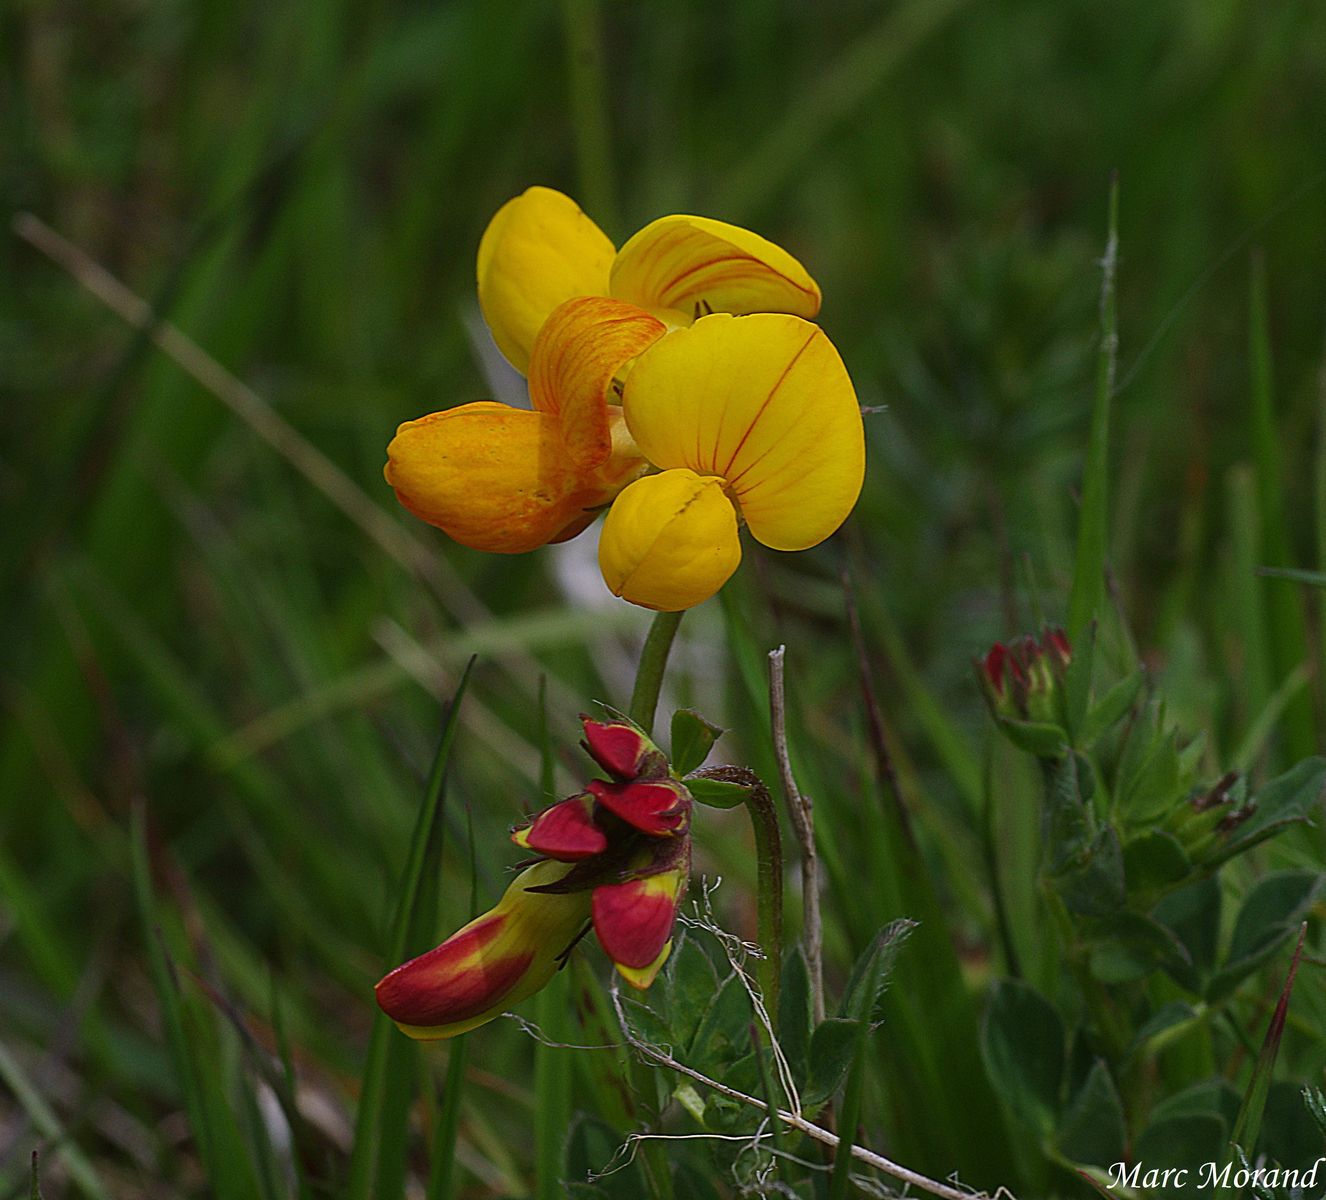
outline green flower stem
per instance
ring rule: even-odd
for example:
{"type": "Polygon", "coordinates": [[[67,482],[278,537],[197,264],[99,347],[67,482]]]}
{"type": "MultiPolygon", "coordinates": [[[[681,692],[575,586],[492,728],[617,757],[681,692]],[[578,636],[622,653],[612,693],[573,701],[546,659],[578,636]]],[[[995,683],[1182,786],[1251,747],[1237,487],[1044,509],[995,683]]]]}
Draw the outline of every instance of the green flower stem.
{"type": "Polygon", "coordinates": [[[776,807],[769,791],[757,774],[748,768],[732,766],[718,766],[697,771],[694,776],[738,784],[746,790],[745,806],[753,829],[757,863],[757,937],[766,957],[760,962],[757,974],[768,1014],[776,1030],[782,967],[783,931],[783,862],[781,836],[776,807]]]}
{"type": "Polygon", "coordinates": [[[652,732],[656,709],[670,650],[684,611],[677,612],[660,612],[655,615],[642,651],[628,715],[648,734],[652,732]]]}

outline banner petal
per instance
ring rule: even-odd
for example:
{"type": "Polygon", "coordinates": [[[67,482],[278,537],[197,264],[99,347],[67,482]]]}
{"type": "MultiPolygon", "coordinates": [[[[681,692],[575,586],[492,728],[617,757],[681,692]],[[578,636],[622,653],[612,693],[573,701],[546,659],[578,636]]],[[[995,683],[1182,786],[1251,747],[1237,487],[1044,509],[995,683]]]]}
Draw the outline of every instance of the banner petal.
{"type": "Polygon", "coordinates": [[[820,289],[799,261],[785,250],[755,233],[717,220],[689,215],[670,215],[654,221],[630,238],[612,262],[609,294],[642,307],[678,310],[694,318],[710,312],[732,313],[785,312],[812,319],[820,311],[820,289]]]}
{"type": "Polygon", "coordinates": [[[575,296],[606,295],[614,248],[611,241],[571,198],[547,187],[532,187],[505,204],[491,220],[481,240],[476,261],[479,304],[498,347],[519,372],[527,373],[531,348],[538,330],[557,306],[575,296]]]}

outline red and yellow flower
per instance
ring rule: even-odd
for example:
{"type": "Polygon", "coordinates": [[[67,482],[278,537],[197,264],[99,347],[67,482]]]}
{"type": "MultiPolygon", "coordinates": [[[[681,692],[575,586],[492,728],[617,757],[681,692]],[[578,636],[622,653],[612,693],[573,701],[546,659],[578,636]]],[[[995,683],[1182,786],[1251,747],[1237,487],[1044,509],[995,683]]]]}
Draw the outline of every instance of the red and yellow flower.
{"type": "Polygon", "coordinates": [[[532,188],[500,209],[480,242],[477,273],[480,303],[499,348],[529,379],[532,412],[480,401],[402,424],[389,447],[386,475],[404,506],[471,548],[514,554],[574,536],[612,504],[599,562],[613,592],[647,608],[678,610],[701,602],[720,588],[740,562],[739,526],[744,522],[757,540],[775,549],[808,549],[836,530],[855,503],[864,474],[864,437],[855,392],[837,351],[810,319],[819,312],[820,290],[795,257],[752,232],[706,218],[672,215],[650,223],[618,250],[569,198],[547,188],[532,188]]]}
{"type": "Polygon", "coordinates": [[[622,978],[637,988],[648,988],[671,953],[672,928],[689,880],[691,798],[685,786],[671,774],[664,754],[635,726],[621,722],[600,723],[585,719],[586,748],[609,778],[590,781],[583,792],[547,808],[516,829],[512,840],[541,858],[514,879],[497,907],[463,927],[434,949],[394,969],[376,986],[379,1005],[410,1037],[432,1039],[455,1036],[483,1024],[546,985],[589,925],[622,978]]]}

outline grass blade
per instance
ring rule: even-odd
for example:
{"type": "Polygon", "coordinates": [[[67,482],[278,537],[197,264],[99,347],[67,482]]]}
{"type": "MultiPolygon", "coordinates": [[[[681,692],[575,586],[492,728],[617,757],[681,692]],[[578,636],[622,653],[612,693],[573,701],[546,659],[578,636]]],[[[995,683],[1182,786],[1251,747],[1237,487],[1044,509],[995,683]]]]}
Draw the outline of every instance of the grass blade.
{"type": "MultiPolygon", "coordinates": [[[[414,1046],[400,1042],[389,1019],[379,1011],[374,1020],[355,1127],[355,1133],[346,1200],[363,1200],[393,1194],[382,1187],[403,1170],[395,1161],[403,1152],[402,1094],[406,1110],[414,1074],[397,1045],[413,1052],[414,1046]]],[[[399,887],[391,929],[387,960],[392,966],[404,959],[411,948],[424,948],[419,944],[429,936],[436,921],[436,882],[443,844],[443,804],[446,770],[457,727],[459,710],[474,664],[473,658],[466,668],[445,717],[439,745],[430,774],[426,794],[415,825],[399,887]],[[431,911],[420,899],[432,899],[431,911]]]]}
{"type": "MultiPolygon", "coordinates": [[[[38,1132],[53,1145],[53,1153],[62,1156],[70,1176],[82,1191],[94,1200],[110,1200],[110,1194],[103,1185],[91,1164],[75,1144],[66,1140],[66,1134],[57,1117],[6,1045],[0,1041],[0,1079],[38,1132]]],[[[36,1152],[34,1152],[31,1171],[32,1195],[39,1195],[36,1152]]]]}
{"type": "MultiPolygon", "coordinates": [[[[1254,458],[1261,525],[1262,561],[1273,567],[1285,568],[1292,564],[1286,497],[1275,406],[1265,261],[1261,253],[1253,256],[1250,284],[1249,333],[1251,366],[1250,437],[1254,458]]],[[[1304,612],[1296,589],[1275,584],[1265,592],[1264,615],[1274,680],[1277,686],[1308,656],[1304,612]]],[[[1287,704],[1282,721],[1284,752],[1294,760],[1315,753],[1317,742],[1310,696],[1305,694],[1287,704]]]]}
{"type": "MultiPolygon", "coordinates": [[[[571,1062],[565,1052],[538,1040],[535,1045],[535,1127],[534,1132],[536,1200],[559,1200],[563,1193],[563,1149],[571,1118],[571,1062]]],[[[570,998],[563,973],[559,973],[538,995],[536,1001],[536,1019],[548,1040],[561,1042],[566,1024],[566,1011],[570,998]]],[[[541,803],[552,802],[555,790],[554,755],[549,731],[546,679],[540,679],[538,732],[541,767],[541,803]]]]}
{"type": "Polygon", "coordinates": [[[1102,266],[1100,309],[1101,337],[1080,510],[1074,571],[1069,602],[1067,632],[1070,640],[1076,645],[1091,620],[1103,612],[1108,531],[1108,489],[1110,409],[1115,383],[1118,343],[1115,289],[1118,254],[1118,214],[1119,188],[1117,174],[1110,187],[1107,241],[1102,266]]]}
{"type": "Polygon", "coordinates": [[[1240,1146],[1250,1157],[1256,1144],[1271,1082],[1271,1077],[1285,1027],[1288,1007],[1303,949],[1307,926],[1305,921],[1300,928],[1299,937],[1282,992],[1270,1022],[1230,1139],[1232,1145],[1240,1146]]]}

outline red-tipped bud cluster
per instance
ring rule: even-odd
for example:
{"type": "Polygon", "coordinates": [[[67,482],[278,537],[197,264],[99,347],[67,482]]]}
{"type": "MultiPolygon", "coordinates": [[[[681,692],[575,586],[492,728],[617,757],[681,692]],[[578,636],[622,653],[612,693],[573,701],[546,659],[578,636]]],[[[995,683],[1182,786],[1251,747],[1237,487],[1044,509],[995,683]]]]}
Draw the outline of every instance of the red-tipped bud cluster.
{"type": "Polygon", "coordinates": [[[513,832],[512,840],[541,858],[517,877],[495,909],[467,925],[433,950],[396,968],[377,985],[378,1004],[408,1035],[427,1039],[453,1036],[481,1025],[545,985],[589,923],[620,974],[638,989],[650,986],[671,951],[672,930],[689,878],[692,798],[684,785],[672,776],[666,757],[642,731],[627,722],[598,722],[584,717],[585,749],[611,778],[590,780],[582,791],[543,810],[513,832]]]}
{"type": "Polygon", "coordinates": [[[1051,628],[1044,631],[1039,639],[1029,636],[1018,638],[1009,644],[997,643],[976,664],[979,678],[988,702],[996,717],[1007,720],[1052,723],[1058,719],[1057,695],[1072,657],[1071,644],[1062,629],[1051,628]]]}

